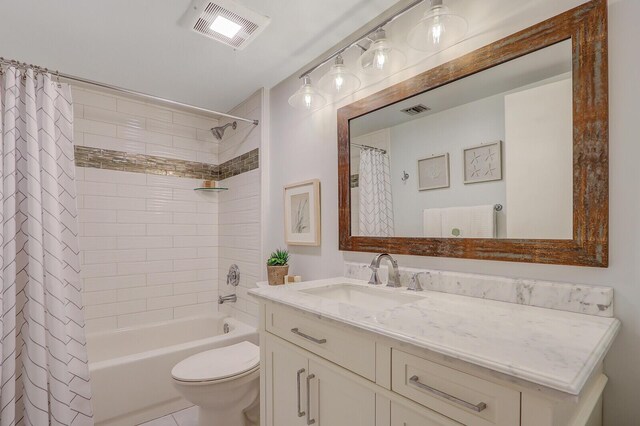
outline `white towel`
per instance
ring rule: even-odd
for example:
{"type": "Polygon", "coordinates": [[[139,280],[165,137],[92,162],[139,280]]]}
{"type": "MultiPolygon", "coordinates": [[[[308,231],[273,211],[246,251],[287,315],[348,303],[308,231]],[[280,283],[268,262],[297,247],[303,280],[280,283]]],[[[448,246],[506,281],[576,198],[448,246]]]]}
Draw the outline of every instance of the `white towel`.
{"type": "Polygon", "coordinates": [[[494,205],[482,205],[478,206],[470,207],[470,233],[469,238],[497,238],[497,230],[496,213],[494,205]]]}
{"type": "Polygon", "coordinates": [[[442,209],[436,208],[430,209],[423,209],[423,232],[425,237],[436,238],[442,237],[442,209]]]}
{"type": "Polygon", "coordinates": [[[442,209],[442,236],[446,238],[469,238],[470,222],[470,212],[468,207],[454,207],[442,209]]]}
{"type": "Polygon", "coordinates": [[[483,206],[458,207],[442,209],[442,236],[450,238],[496,238],[496,219],[494,205],[481,205],[483,206]]]}

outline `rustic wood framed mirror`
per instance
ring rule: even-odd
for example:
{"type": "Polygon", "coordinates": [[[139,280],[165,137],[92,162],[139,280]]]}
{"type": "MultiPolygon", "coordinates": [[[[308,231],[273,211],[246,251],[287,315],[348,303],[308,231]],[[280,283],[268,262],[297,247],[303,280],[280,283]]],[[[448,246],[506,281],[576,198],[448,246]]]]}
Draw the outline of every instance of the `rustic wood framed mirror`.
{"type": "Polygon", "coordinates": [[[608,267],[608,119],[607,0],[594,0],[416,76],[338,110],[339,211],[339,246],[340,250],[489,260],[608,267]]]}

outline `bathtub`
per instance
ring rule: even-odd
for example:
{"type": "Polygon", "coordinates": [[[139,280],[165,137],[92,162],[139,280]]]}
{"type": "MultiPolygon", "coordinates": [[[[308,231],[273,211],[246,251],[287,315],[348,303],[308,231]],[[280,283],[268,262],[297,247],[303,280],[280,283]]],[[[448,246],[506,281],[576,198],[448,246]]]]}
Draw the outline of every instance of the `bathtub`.
{"type": "Polygon", "coordinates": [[[228,317],[220,315],[172,320],[148,325],[88,334],[87,339],[89,366],[93,396],[92,400],[96,424],[102,426],[133,426],[190,406],[174,389],[170,372],[174,365],[189,356],[210,349],[226,346],[247,340],[257,344],[259,340],[256,329],[228,317]]]}

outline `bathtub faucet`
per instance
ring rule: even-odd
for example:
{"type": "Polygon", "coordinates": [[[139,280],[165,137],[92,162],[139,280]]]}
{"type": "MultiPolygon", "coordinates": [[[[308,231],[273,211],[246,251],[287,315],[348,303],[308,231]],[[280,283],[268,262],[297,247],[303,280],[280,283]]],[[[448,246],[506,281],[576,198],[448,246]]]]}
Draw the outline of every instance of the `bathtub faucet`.
{"type": "Polygon", "coordinates": [[[222,304],[226,302],[235,302],[237,301],[237,297],[236,294],[230,294],[232,295],[223,296],[219,296],[218,300],[218,304],[222,304]]]}

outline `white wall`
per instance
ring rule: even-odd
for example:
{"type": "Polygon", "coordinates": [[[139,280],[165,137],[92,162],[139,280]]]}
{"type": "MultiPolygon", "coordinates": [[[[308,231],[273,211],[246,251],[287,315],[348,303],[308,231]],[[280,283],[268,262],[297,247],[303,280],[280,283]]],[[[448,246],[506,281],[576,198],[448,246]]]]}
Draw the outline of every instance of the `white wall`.
{"type": "MultiPolygon", "coordinates": [[[[245,323],[257,326],[258,308],[256,301],[247,294],[247,290],[255,287],[256,282],[261,280],[263,265],[261,249],[261,180],[262,172],[260,168],[220,181],[220,186],[230,189],[220,194],[219,223],[219,294],[224,296],[236,292],[238,298],[236,303],[226,303],[219,307],[221,311],[232,315],[245,323]],[[239,265],[241,277],[240,285],[236,288],[226,284],[226,276],[232,263],[239,265]]],[[[241,104],[228,113],[261,121],[257,127],[249,123],[238,122],[238,129],[234,131],[228,128],[218,149],[221,162],[228,160],[258,148],[262,148],[263,135],[265,90],[259,90],[241,104]]],[[[221,120],[222,125],[230,120],[221,120]]]]}
{"type": "MultiPolygon", "coordinates": [[[[392,151],[390,157],[392,192],[394,207],[395,236],[417,237],[423,235],[423,209],[496,204],[503,204],[504,210],[498,214],[498,236],[502,238],[505,234],[504,218],[508,210],[505,195],[505,184],[507,177],[504,172],[502,180],[464,185],[463,148],[499,140],[504,142],[504,95],[496,95],[404,123],[391,128],[392,151]],[[417,160],[433,155],[449,153],[450,179],[450,186],[446,188],[422,191],[418,190],[417,160]],[[401,179],[403,169],[411,176],[404,183],[401,179]]],[[[507,144],[503,143],[503,164],[505,164],[507,144]]]]}
{"type": "Polygon", "coordinates": [[[507,234],[511,238],[571,239],[573,234],[573,147],[571,142],[573,129],[572,118],[572,79],[568,78],[560,81],[510,94],[505,97],[505,131],[509,149],[508,161],[503,162],[508,178],[506,182],[506,194],[508,210],[507,219],[507,234]]]}
{"type": "MultiPolygon", "coordinates": [[[[201,184],[200,180],[140,173],[77,167],[77,178],[80,236],[81,275],[83,279],[83,294],[88,331],[95,331],[123,327],[200,313],[216,311],[218,238],[217,233],[218,195],[211,193],[196,193],[193,189],[201,184]]],[[[208,130],[218,122],[214,119],[133,101],[109,93],[74,88],[75,144],[106,149],[217,164],[217,146],[208,130]]]]}
{"type": "MultiPolygon", "coordinates": [[[[636,0],[609,0],[610,146],[610,265],[608,269],[422,257],[398,256],[399,263],[408,266],[490,274],[611,286],[615,288],[615,315],[623,321],[622,329],[609,354],[605,368],[610,380],[605,393],[605,425],[635,425],[640,415],[640,405],[637,400],[640,371],[637,361],[640,357],[640,246],[640,197],[638,189],[640,170],[636,163],[640,155],[640,146],[637,142],[637,116],[639,108],[640,87],[637,83],[637,71],[640,67],[636,40],[640,39],[640,27],[636,22],[640,12],[640,3],[636,0]]],[[[470,16],[472,38],[378,83],[366,86],[353,96],[311,114],[295,111],[288,106],[287,99],[300,85],[295,74],[271,90],[271,142],[267,190],[270,194],[271,203],[265,218],[266,248],[283,246],[282,201],[282,186],[288,183],[314,178],[322,179],[322,247],[292,247],[292,269],[306,279],[319,278],[342,275],[344,259],[369,262],[373,254],[341,253],[338,247],[336,107],[342,106],[476,48],[580,4],[581,0],[541,0],[527,3],[527,9],[518,13],[509,7],[509,2],[504,0],[504,8],[495,9],[481,19],[470,16]]],[[[353,54],[346,55],[347,65],[353,65],[353,54]]],[[[394,29],[401,36],[404,27],[394,29]]]]}

